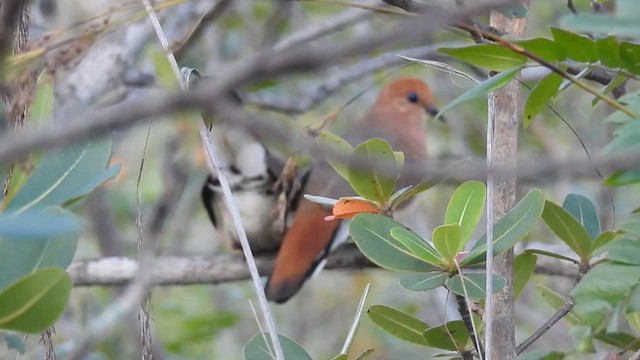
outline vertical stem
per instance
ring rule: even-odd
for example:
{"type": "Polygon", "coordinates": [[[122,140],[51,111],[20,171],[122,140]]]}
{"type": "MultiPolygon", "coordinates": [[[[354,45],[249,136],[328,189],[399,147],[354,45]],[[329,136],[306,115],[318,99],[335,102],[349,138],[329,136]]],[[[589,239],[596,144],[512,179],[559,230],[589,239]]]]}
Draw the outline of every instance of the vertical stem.
{"type": "MultiPolygon", "coordinates": [[[[513,296],[513,249],[491,259],[492,248],[487,251],[488,255],[487,260],[487,297],[485,313],[486,333],[486,359],[516,359],[514,311],[513,296]],[[491,297],[491,274],[503,276],[507,279],[506,287],[491,297]]],[[[521,116],[519,83],[513,81],[489,96],[489,114],[487,132],[487,164],[491,169],[493,166],[515,170],[516,166],[518,128],[521,116]]],[[[515,204],[516,184],[515,176],[504,175],[510,172],[505,172],[495,176],[489,170],[487,206],[488,218],[487,224],[488,246],[493,240],[492,226],[495,220],[504,215],[515,204]]],[[[519,37],[523,37],[527,18],[510,19],[492,10],[490,21],[491,26],[519,37]]],[[[530,0],[521,0],[525,6],[529,6],[530,0]]]]}

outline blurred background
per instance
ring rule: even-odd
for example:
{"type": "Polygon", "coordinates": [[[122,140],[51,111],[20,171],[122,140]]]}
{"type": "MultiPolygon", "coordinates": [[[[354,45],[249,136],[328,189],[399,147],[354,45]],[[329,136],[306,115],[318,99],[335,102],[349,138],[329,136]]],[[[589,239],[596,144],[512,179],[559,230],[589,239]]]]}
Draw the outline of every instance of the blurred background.
{"type": "MultiPolygon", "coordinates": [[[[158,118],[154,123],[116,132],[112,163],[122,165],[122,172],[76,208],[88,221],[75,259],[121,256],[137,258],[137,223],[138,191],[142,220],[164,190],[164,163],[174,162],[188,174],[187,185],[162,238],[160,255],[213,257],[229,252],[217,239],[199,198],[206,172],[205,159],[194,121],[158,118]],[[96,230],[103,221],[112,221],[118,232],[109,236],[98,236],[96,230]]],[[[396,307],[433,325],[458,317],[455,302],[440,289],[426,293],[409,292],[398,285],[398,276],[383,270],[365,269],[361,270],[325,270],[286,304],[272,306],[280,332],[304,346],[315,359],[331,358],[339,352],[366,283],[372,283],[367,305],[380,304],[396,307]]],[[[262,47],[283,44],[309,29],[327,24],[347,14],[361,14],[351,25],[310,42],[318,47],[385,30],[401,18],[395,15],[358,9],[351,2],[297,1],[270,40],[265,38],[264,28],[279,4],[265,0],[230,1],[222,13],[186,45],[175,49],[180,66],[196,68],[206,76],[216,77],[224,64],[231,63],[262,47]]],[[[242,359],[242,344],[260,331],[248,300],[255,302],[255,294],[248,280],[216,285],[171,286],[154,288],[151,299],[154,359],[242,359]]],[[[384,54],[372,52],[369,56],[347,62],[336,58],[336,64],[321,73],[285,76],[278,81],[263,82],[238,90],[250,111],[266,115],[296,132],[327,117],[361,92],[366,91],[342,111],[331,128],[340,133],[362,114],[376,97],[379,87],[394,78],[409,75],[423,79],[431,85],[441,108],[474,85],[472,81],[410,61],[396,61],[375,72],[363,73],[312,108],[296,114],[264,109],[264,104],[282,102],[301,105],[324,85],[384,54]]],[[[550,103],[556,113],[545,109],[529,129],[519,131],[519,154],[528,159],[550,157],[558,160],[595,155],[611,138],[610,129],[601,120],[612,112],[603,103],[592,107],[592,97],[571,85],[550,103]],[[585,144],[585,151],[569,124],[585,144]]],[[[156,82],[126,89],[126,98],[170,87],[157,63],[161,49],[145,18],[137,22],[140,8],[132,9],[115,12],[110,21],[114,25],[92,45],[104,52],[109,47],[125,46],[124,72],[133,77],[156,76],[156,82]]],[[[431,159],[480,159],[485,158],[487,99],[477,99],[449,111],[444,122],[428,120],[428,151],[431,159]]],[[[580,193],[595,202],[605,230],[631,212],[639,197],[637,187],[606,188],[596,176],[579,180],[558,174],[554,177],[534,178],[518,183],[518,198],[535,186],[544,190],[547,198],[560,203],[568,193],[580,193]]],[[[38,119],[46,119],[55,112],[57,122],[75,108],[96,99],[110,99],[119,94],[108,78],[103,82],[81,62],[56,69],[56,81],[82,78],[83,83],[102,87],[93,97],[61,97],[60,84],[55,97],[49,76],[41,76],[29,126],[38,126],[38,119]]],[[[69,309],[56,326],[55,349],[63,357],[67,343],[81,334],[88,321],[112,302],[122,289],[115,287],[74,288],[69,309]]],[[[32,4],[31,33],[36,44],[46,43],[53,29],[69,28],[72,23],[94,16],[98,9],[110,7],[101,1],[89,3],[78,0],[33,0],[32,4]],[[46,11],[52,3],[58,11],[46,11]]],[[[352,351],[353,355],[370,348],[376,349],[369,359],[428,359],[433,355],[423,348],[388,336],[364,316],[352,351]]],[[[402,219],[428,239],[432,230],[443,222],[446,205],[456,184],[441,184],[420,196],[418,209],[402,219]]],[[[139,357],[140,326],[134,316],[122,321],[86,359],[131,359],[139,357]]],[[[170,41],[175,45],[216,2],[212,1],[173,2],[158,12],[170,41]]],[[[554,313],[530,283],[516,304],[517,340],[523,340],[554,313]]],[[[565,1],[532,1],[527,20],[526,37],[550,37],[549,27],[557,24],[559,18],[569,13],[565,1]]],[[[533,347],[564,349],[572,340],[562,320],[533,347]]],[[[471,43],[467,35],[444,29],[433,36],[436,47],[471,43]]],[[[534,281],[566,295],[573,279],[534,274],[534,281]]],[[[481,80],[487,75],[431,50],[419,58],[442,61],[481,80]]],[[[20,356],[13,352],[1,355],[2,359],[33,359],[42,357],[37,337],[29,338],[29,353],[20,356]]],[[[543,77],[546,71],[533,67],[522,73],[523,97],[529,94],[528,84],[543,77]]],[[[558,244],[549,231],[540,224],[525,241],[558,244]]],[[[58,42],[76,38],[73,28],[54,39],[58,42]]],[[[271,143],[283,155],[293,150],[287,143],[271,143]]],[[[578,11],[589,11],[589,1],[575,1],[578,11]]],[[[427,2],[452,8],[452,0],[427,2]]],[[[401,39],[397,40],[397,52],[406,50],[401,39]]],[[[111,71],[116,65],[99,63],[111,71]]],[[[90,49],[88,54],[100,54],[98,50],[90,49]]],[[[576,360],[590,357],[580,353],[576,360]]],[[[478,18],[477,22],[488,23],[488,19],[478,18]]],[[[379,6],[377,1],[361,2],[379,6]]]]}

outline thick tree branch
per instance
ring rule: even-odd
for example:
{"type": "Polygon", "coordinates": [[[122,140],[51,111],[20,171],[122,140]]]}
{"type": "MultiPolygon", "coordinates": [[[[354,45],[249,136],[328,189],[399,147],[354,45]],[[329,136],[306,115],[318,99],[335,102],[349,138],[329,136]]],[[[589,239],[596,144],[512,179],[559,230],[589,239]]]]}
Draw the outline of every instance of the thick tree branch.
{"type": "MultiPolygon", "coordinates": [[[[238,253],[229,253],[208,258],[200,257],[185,257],[165,256],[157,258],[153,270],[153,284],[157,286],[182,286],[198,284],[219,284],[249,279],[249,273],[242,254],[238,253]]],[[[134,278],[138,270],[138,262],[134,259],[122,257],[109,257],[95,260],[81,260],[73,262],[68,270],[76,286],[120,286],[130,283],[134,278]]],[[[371,268],[378,268],[364,257],[352,243],[340,248],[328,258],[327,269],[342,270],[349,270],[371,268]]],[[[547,259],[539,258],[536,273],[554,276],[575,277],[577,271],[573,265],[553,259],[547,259]]],[[[260,273],[266,276],[271,273],[275,258],[274,254],[266,254],[255,257],[260,273]]]]}

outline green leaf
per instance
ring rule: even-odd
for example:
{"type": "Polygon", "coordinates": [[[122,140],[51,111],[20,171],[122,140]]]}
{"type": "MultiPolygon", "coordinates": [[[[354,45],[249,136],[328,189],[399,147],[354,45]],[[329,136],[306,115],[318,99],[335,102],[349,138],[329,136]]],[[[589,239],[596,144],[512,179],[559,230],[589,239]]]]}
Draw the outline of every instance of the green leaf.
{"type": "Polygon", "coordinates": [[[409,290],[416,291],[427,291],[442,286],[445,282],[449,276],[447,273],[439,272],[431,272],[427,273],[423,273],[407,274],[402,276],[400,282],[401,286],[409,290]]]}
{"type": "Polygon", "coordinates": [[[562,76],[552,72],[543,79],[534,87],[529,96],[525,105],[523,117],[523,126],[525,129],[529,127],[539,112],[544,108],[547,103],[557,92],[559,87],[563,80],[562,76]]]}
{"type": "Polygon", "coordinates": [[[598,61],[598,58],[594,42],[587,37],[568,31],[559,28],[551,27],[551,31],[555,42],[564,50],[569,58],[578,62],[591,63],[598,61]]]}
{"type": "Polygon", "coordinates": [[[636,240],[625,239],[621,239],[606,245],[607,255],[607,259],[617,262],[625,264],[634,265],[640,265],[640,241],[636,240]]]}
{"type": "MultiPolygon", "coordinates": [[[[640,91],[633,91],[635,92],[630,92],[622,96],[617,100],[624,105],[635,114],[640,113],[640,91]]],[[[625,113],[621,111],[617,111],[605,119],[605,122],[615,124],[625,124],[633,122],[636,118],[625,113]]]]}
{"type": "Polygon", "coordinates": [[[619,52],[619,46],[618,42],[616,38],[612,36],[607,36],[607,37],[600,39],[595,42],[596,48],[597,53],[601,63],[605,66],[613,69],[621,67],[622,65],[619,52]]]}
{"type": "Polygon", "coordinates": [[[640,132],[640,122],[636,121],[629,122],[617,128],[614,132],[614,139],[605,146],[602,150],[602,155],[612,155],[617,153],[637,151],[640,150],[640,132]]]}
{"type": "MultiPolygon", "coordinates": [[[[486,297],[486,273],[482,272],[478,272],[476,273],[468,273],[463,275],[457,274],[447,280],[446,285],[449,290],[455,294],[474,299],[481,299],[486,297]]],[[[494,293],[499,291],[506,285],[506,280],[504,277],[497,275],[492,276],[493,289],[494,293]]]]}
{"type": "Polygon", "coordinates": [[[453,194],[447,208],[445,216],[445,224],[458,224],[460,228],[460,246],[455,253],[462,251],[479,223],[484,208],[486,197],[486,188],[483,182],[475,181],[468,181],[459,186],[453,194]]]}
{"type": "Polygon", "coordinates": [[[420,345],[429,346],[423,335],[423,334],[429,327],[427,324],[412,316],[396,309],[382,305],[373,305],[368,309],[367,313],[372,322],[390,334],[400,339],[420,345]]]}
{"type": "Polygon", "coordinates": [[[593,332],[590,326],[580,325],[579,326],[575,326],[569,329],[569,333],[573,340],[574,345],[573,346],[575,350],[581,353],[595,353],[595,349],[593,343],[593,332]]]}
{"type": "Polygon", "coordinates": [[[437,114],[435,118],[439,118],[448,111],[457,106],[467,101],[486,96],[487,94],[496,90],[504,86],[514,78],[518,74],[522,67],[518,67],[508,70],[506,70],[475,86],[448,104],[437,114]]]}
{"type": "Polygon", "coordinates": [[[565,199],[563,203],[563,208],[569,212],[573,217],[577,219],[582,226],[586,229],[591,239],[595,239],[600,233],[600,225],[597,213],[594,204],[587,198],[581,195],[575,194],[569,194],[565,199]]]}
{"type": "Polygon", "coordinates": [[[470,335],[464,324],[461,320],[455,320],[426,330],[424,333],[424,337],[428,344],[428,346],[446,350],[456,351],[458,349],[464,349],[466,344],[470,339],[470,335]]]}
{"type": "Polygon", "coordinates": [[[392,194],[400,174],[401,166],[398,162],[391,147],[383,139],[371,139],[359,145],[354,149],[353,156],[358,160],[354,161],[360,165],[363,161],[370,165],[381,164],[394,164],[399,165],[393,176],[389,176],[390,171],[379,170],[374,168],[376,166],[367,166],[366,170],[359,166],[355,166],[355,163],[349,165],[349,182],[357,194],[367,199],[375,201],[381,204],[385,204],[392,194]]]}
{"type": "Polygon", "coordinates": [[[518,298],[524,289],[535,269],[537,258],[537,256],[530,252],[526,252],[517,256],[514,260],[513,267],[514,267],[513,284],[513,292],[514,300],[518,298]]]}
{"type": "MultiPolygon", "coordinates": [[[[544,198],[542,192],[537,189],[532,189],[529,193],[522,198],[517,204],[495,223],[494,227],[493,256],[498,255],[514,246],[522,238],[529,233],[539,218],[544,207],[544,198]]],[[[487,249],[486,244],[487,239],[486,234],[474,245],[474,247],[460,263],[461,266],[468,266],[478,264],[485,261],[487,249]]]]}
{"type": "Polygon", "coordinates": [[[564,61],[567,57],[565,53],[562,49],[558,44],[551,40],[546,38],[532,38],[534,39],[522,40],[515,43],[524,48],[528,51],[535,54],[541,58],[549,62],[564,61]]]}
{"type": "Polygon", "coordinates": [[[545,223],[554,234],[567,245],[583,260],[589,259],[591,246],[591,239],[587,231],[569,212],[557,205],[547,200],[542,213],[542,218],[545,223]]]}
{"type": "Polygon", "coordinates": [[[615,172],[606,179],[605,178],[604,184],[607,186],[623,186],[633,184],[640,182],[640,170],[621,170],[615,172]]]}
{"type": "Polygon", "coordinates": [[[640,45],[635,44],[628,42],[622,42],[619,48],[620,52],[619,54],[623,69],[624,68],[632,73],[637,75],[640,74],[640,45]]]}
{"type": "Polygon", "coordinates": [[[516,53],[506,48],[496,44],[481,44],[455,48],[440,48],[439,51],[443,53],[454,57],[464,61],[472,65],[495,71],[501,71],[513,68],[514,67],[526,65],[527,59],[525,56],[516,53]]]}
{"type": "Polygon", "coordinates": [[[389,201],[393,206],[393,208],[397,208],[401,204],[407,200],[408,200],[420,193],[428,190],[437,184],[437,182],[427,180],[420,183],[414,186],[409,186],[398,191],[392,195],[389,201]]]}
{"type": "Polygon", "coordinates": [[[115,175],[114,170],[105,170],[111,154],[111,137],[96,139],[80,144],[74,144],[59,150],[54,150],[44,155],[41,161],[25,184],[18,192],[6,208],[7,212],[22,212],[36,207],[42,207],[54,205],[60,205],[84,195],[94,188],[86,186],[89,184],[95,187],[106,180],[105,171],[111,175],[115,175]]]}
{"type": "Polygon", "coordinates": [[[348,355],[346,354],[341,354],[336,356],[331,360],[348,360],[348,355]]]}
{"type": "Polygon", "coordinates": [[[349,181],[349,167],[346,160],[352,156],[354,149],[347,141],[332,133],[327,131],[322,131],[316,138],[320,145],[325,146],[332,151],[339,155],[339,157],[327,156],[326,160],[339,175],[347,181],[349,181]],[[339,161],[341,157],[343,161],[339,161]]]}
{"type": "MultiPolygon", "coordinates": [[[[565,305],[566,299],[562,296],[554,291],[548,288],[541,285],[535,285],[540,294],[543,298],[553,309],[557,311],[565,305]]],[[[579,325],[581,322],[580,318],[575,315],[575,314],[572,310],[563,318],[571,325],[579,325]]]]}
{"type": "MultiPolygon", "coordinates": [[[[267,333],[262,333],[254,336],[243,346],[243,356],[244,360],[272,360],[274,357],[269,349],[271,348],[271,344],[270,335],[267,333]],[[266,340],[269,344],[265,343],[266,340]]],[[[285,359],[304,360],[310,360],[312,359],[308,353],[299,345],[292,340],[282,335],[278,335],[285,359]]]]}
{"type": "Polygon", "coordinates": [[[630,325],[632,327],[636,334],[640,333],[640,312],[635,311],[637,312],[627,312],[624,314],[630,325]]]}
{"type": "Polygon", "coordinates": [[[626,311],[630,313],[632,312],[636,312],[640,311],[640,284],[636,284],[631,290],[626,311]]]}
{"type": "MultiPolygon", "coordinates": [[[[600,93],[603,96],[605,96],[612,92],[615,88],[627,80],[627,77],[623,75],[618,75],[601,90],[600,93]]],[[[601,97],[595,97],[592,101],[592,106],[594,106],[600,102],[601,101],[601,97]]],[[[617,112],[628,118],[630,118],[628,115],[622,112],[617,112]]]]}
{"type": "Polygon", "coordinates": [[[79,227],[79,220],[70,213],[37,210],[33,210],[23,213],[14,215],[0,214],[0,238],[7,238],[16,240],[33,239],[40,239],[44,237],[48,237],[72,234],[78,231],[79,227]]]}
{"type": "Polygon", "coordinates": [[[576,304],[574,309],[579,317],[586,323],[592,325],[598,324],[607,314],[611,312],[617,303],[624,299],[630,289],[637,283],[640,278],[640,267],[613,263],[605,263],[597,266],[590,270],[571,292],[576,304]]]}
{"type": "Polygon", "coordinates": [[[611,333],[607,333],[604,329],[595,334],[595,338],[601,341],[620,349],[626,349],[633,352],[636,352],[640,350],[640,343],[637,342],[637,338],[630,334],[621,332],[611,333]]]}
{"type": "Polygon", "coordinates": [[[461,249],[461,245],[460,228],[458,224],[452,224],[450,225],[442,225],[435,228],[432,234],[432,239],[434,246],[446,264],[453,264],[453,261],[461,249]]]}
{"type": "Polygon", "coordinates": [[[549,350],[536,350],[529,352],[517,357],[518,360],[561,360],[565,358],[565,354],[560,352],[549,350]]]}
{"type": "Polygon", "coordinates": [[[32,333],[41,332],[52,325],[64,310],[71,292],[72,284],[70,277],[66,272],[58,268],[50,268],[37,271],[22,278],[17,282],[0,292],[0,328],[32,333]]]}
{"type": "Polygon", "coordinates": [[[434,267],[419,259],[408,250],[402,243],[391,237],[390,233],[391,229],[398,227],[402,227],[403,225],[385,216],[377,214],[368,214],[362,213],[355,216],[349,223],[349,232],[353,240],[362,253],[369,259],[380,267],[396,271],[415,272],[425,272],[436,269],[434,267]]]}
{"type": "Polygon", "coordinates": [[[595,250],[596,250],[607,244],[613,240],[614,240],[617,234],[617,232],[613,231],[606,231],[597,236],[596,238],[592,244],[592,255],[595,250]]]}
{"type": "MultiPolygon", "coordinates": [[[[4,288],[26,274],[30,273],[38,269],[55,266],[65,269],[68,267],[72,260],[76,250],[78,241],[78,232],[68,233],[52,234],[47,236],[23,238],[17,237],[0,237],[0,254],[2,254],[2,261],[0,261],[0,289],[4,288]]],[[[39,226],[51,223],[40,217],[39,217],[32,224],[39,226]]],[[[20,217],[31,213],[31,212],[19,214],[20,217]]]]}
{"type": "Polygon", "coordinates": [[[444,259],[441,259],[440,254],[427,242],[409,229],[402,227],[397,227],[390,230],[391,237],[398,241],[416,257],[421,260],[435,266],[443,264],[444,259]]]}

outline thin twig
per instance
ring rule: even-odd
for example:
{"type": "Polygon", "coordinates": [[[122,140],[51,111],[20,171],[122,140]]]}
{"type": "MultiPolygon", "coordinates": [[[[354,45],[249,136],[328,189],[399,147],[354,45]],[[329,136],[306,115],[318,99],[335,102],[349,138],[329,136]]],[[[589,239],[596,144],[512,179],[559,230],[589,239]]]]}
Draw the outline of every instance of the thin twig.
{"type": "MultiPolygon", "coordinates": [[[[222,189],[225,204],[229,211],[239,238],[242,249],[250,271],[252,280],[267,328],[270,334],[272,345],[277,360],[284,360],[284,355],[275,324],[262,284],[259,272],[255,263],[248,239],[242,223],[239,210],[234,201],[228,181],[224,172],[221,171],[221,159],[218,152],[215,148],[204,122],[198,122],[198,131],[207,155],[208,160],[208,164],[213,172],[217,174],[222,189]]],[[[169,50],[169,45],[165,35],[157,17],[149,0],[142,0],[146,10],[168,59],[175,76],[184,92],[186,85],[182,78],[181,72],[175,57],[169,50]]]]}

